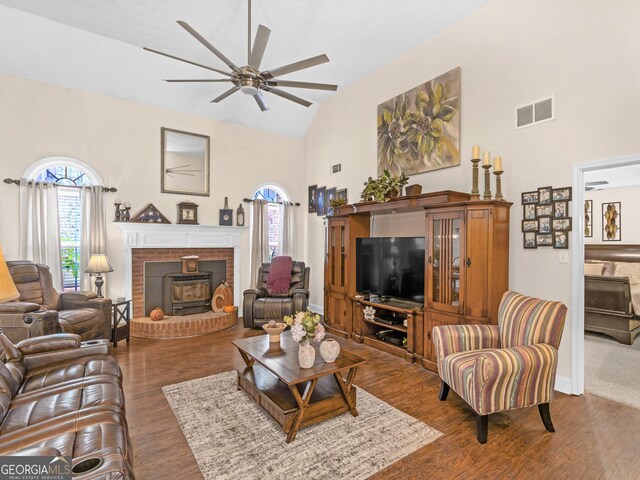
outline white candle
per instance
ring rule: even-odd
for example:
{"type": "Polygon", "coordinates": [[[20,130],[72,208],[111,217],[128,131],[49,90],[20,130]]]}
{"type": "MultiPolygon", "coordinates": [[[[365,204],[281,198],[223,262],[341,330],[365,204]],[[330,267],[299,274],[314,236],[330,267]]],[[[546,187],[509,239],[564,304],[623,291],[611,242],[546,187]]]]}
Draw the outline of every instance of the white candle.
{"type": "Polygon", "coordinates": [[[479,159],[480,157],[480,146],[476,145],[472,147],[472,159],[479,159]]]}
{"type": "Polygon", "coordinates": [[[495,158],[494,156],[494,171],[502,171],[502,160],[500,156],[496,156],[495,158]]]}
{"type": "Polygon", "coordinates": [[[489,151],[485,151],[483,155],[483,165],[486,166],[490,166],[491,164],[491,158],[490,153],[489,151]]]}

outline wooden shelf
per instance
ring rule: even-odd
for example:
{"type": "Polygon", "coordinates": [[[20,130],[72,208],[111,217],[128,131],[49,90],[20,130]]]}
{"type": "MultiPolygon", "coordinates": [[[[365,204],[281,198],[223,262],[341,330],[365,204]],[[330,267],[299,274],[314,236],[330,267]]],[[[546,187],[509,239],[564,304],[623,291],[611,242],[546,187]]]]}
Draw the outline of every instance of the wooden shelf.
{"type": "Polygon", "coordinates": [[[386,324],[382,322],[378,322],[374,320],[370,320],[365,318],[363,320],[368,323],[387,329],[389,329],[401,332],[406,333],[408,332],[407,328],[402,325],[403,324],[396,325],[392,325],[386,324]]]}
{"type": "Polygon", "coordinates": [[[404,358],[407,353],[407,349],[401,346],[398,346],[378,339],[375,335],[365,334],[363,337],[363,341],[366,345],[370,345],[388,353],[404,358]]]}
{"type": "Polygon", "coordinates": [[[354,297],[355,300],[364,305],[385,310],[408,314],[410,314],[423,311],[423,304],[417,303],[417,302],[393,300],[385,302],[372,302],[362,298],[354,297]]]}

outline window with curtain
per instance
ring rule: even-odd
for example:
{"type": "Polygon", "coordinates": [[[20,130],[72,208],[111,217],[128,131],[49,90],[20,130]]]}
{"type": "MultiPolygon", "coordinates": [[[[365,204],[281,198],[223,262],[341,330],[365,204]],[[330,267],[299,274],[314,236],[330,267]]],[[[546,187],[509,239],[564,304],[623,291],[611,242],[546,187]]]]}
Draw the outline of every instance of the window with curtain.
{"type": "Polygon", "coordinates": [[[62,288],[66,291],[77,291],[80,287],[80,260],[81,208],[80,191],[77,187],[94,185],[90,175],[79,166],[56,165],[49,166],[34,174],[30,180],[34,180],[38,182],[48,182],[58,185],[58,216],[60,235],[60,255],[62,271],[62,288]]]}
{"type": "Polygon", "coordinates": [[[273,257],[281,255],[282,243],[282,224],[280,204],[284,201],[284,192],[279,192],[276,187],[270,186],[266,186],[257,191],[252,198],[255,200],[264,200],[268,202],[273,202],[267,205],[268,250],[268,256],[267,261],[271,261],[273,257]]]}

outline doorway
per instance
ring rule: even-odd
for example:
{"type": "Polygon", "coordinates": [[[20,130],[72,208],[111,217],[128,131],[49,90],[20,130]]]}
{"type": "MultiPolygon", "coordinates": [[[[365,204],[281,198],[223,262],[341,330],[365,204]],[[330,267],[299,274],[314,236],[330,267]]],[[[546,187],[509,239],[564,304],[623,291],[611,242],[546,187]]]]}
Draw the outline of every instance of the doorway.
{"type": "MultiPolygon", "coordinates": [[[[585,388],[586,364],[591,369],[596,369],[601,377],[615,376],[606,370],[609,366],[605,361],[598,364],[593,362],[594,356],[625,359],[626,354],[619,356],[618,343],[605,328],[606,335],[594,327],[594,317],[590,316],[587,322],[589,329],[597,332],[586,332],[588,337],[585,341],[585,258],[594,259],[593,249],[601,248],[598,243],[607,251],[616,253],[619,246],[633,244],[640,245],[640,236],[637,241],[625,234],[625,226],[636,223],[634,216],[640,216],[640,207],[631,201],[623,202],[617,200],[620,195],[615,192],[617,188],[636,187],[640,194],[640,154],[599,160],[573,165],[573,214],[574,223],[572,235],[573,250],[572,255],[572,306],[571,310],[572,338],[572,372],[571,393],[579,395],[586,390],[602,389],[602,385],[596,385],[593,375],[594,371],[590,369],[589,388],[585,388]],[[590,215],[586,215],[585,208],[587,199],[591,199],[590,215]],[[592,192],[610,190],[611,195],[596,195],[592,192]],[[585,234],[591,234],[592,237],[585,238],[585,234]],[[608,219],[613,219],[612,224],[608,224],[608,219]],[[605,350],[598,349],[605,346],[605,350]],[[586,341],[588,345],[585,351],[586,341]]],[[[589,294],[588,306],[591,311],[593,295],[589,294]]],[[[613,400],[624,402],[624,398],[607,397],[613,400]]],[[[588,266],[590,274],[598,267],[588,266]]],[[[608,396],[600,391],[592,393],[608,396]]],[[[636,354],[640,354],[640,348],[632,347],[637,350],[636,354]]],[[[622,344],[621,347],[633,348],[622,344]]],[[[640,339],[635,344],[640,345],[640,339]]]]}

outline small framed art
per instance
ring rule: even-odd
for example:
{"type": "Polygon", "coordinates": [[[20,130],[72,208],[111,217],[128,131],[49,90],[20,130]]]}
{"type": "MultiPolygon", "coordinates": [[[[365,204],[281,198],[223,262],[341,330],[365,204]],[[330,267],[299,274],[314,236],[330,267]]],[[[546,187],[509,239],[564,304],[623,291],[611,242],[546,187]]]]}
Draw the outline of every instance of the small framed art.
{"type": "Polygon", "coordinates": [[[532,191],[530,192],[523,192],[522,195],[522,203],[523,205],[530,204],[534,204],[538,203],[538,191],[532,191]]]}
{"type": "Polygon", "coordinates": [[[553,217],[556,218],[568,218],[568,212],[569,208],[568,201],[557,201],[553,203],[553,217]]]}
{"type": "Polygon", "coordinates": [[[621,202],[602,203],[602,225],[603,229],[602,234],[602,241],[621,241],[621,202]]]}
{"type": "Polygon", "coordinates": [[[539,228],[539,220],[522,220],[522,232],[537,232],[539,228]]]}
{"type": "Polygon", "coordinates": [[[564,187],[562,188],[554,188],[552,191],[552,198],[553,202],[562,201],[568,201],[572,200],[572,187],[564,187]]]}
{"type": "Polygon", "coordinates": [[[542,187],[538,188],[538,204],[540,205],[544,205],[551,204],[552,202],[552,193],[553,189],[550,185],[549,187],[542,187]]]}
{"type": "Polygon", "coordinates": [[[316,214],[319,216],[324,216],[326,212],[325,210],[326,206],[326,188],[325,186],[317,188],[316,205],[316,214]]]}
{"type": "Polygon", "coordinates": [[[569,241],[569,233],[566,231],[553,231],[553,249],[568,249],[569,241]]]}
{"type": "Polygon", "coordinates": [[[552,227],[554,231],[571,231],[572,229],[572,219],[570,218],[554,218],[552,221],[552,227]]]}
{"type": "Polygon", "coordinates": [[[312,185],[308,187],[308,213],[316,213],[317,203],[317,185],[312,185]]]}
{"type": "Polygon", "coordinates": [[[539,247],[547,246],[551,247],[553,244],[553,236],[551,233],[547,234],[536,233],[536,245],[539,247]]]}
{"type": "Polygon", "coordinates": [[[537,247],[536,242],[536,238],[537,234],[534,232],[524,232],[523,236],[524,244],[524,248],[527,249],[536,249],[537,247]]]}
{"type": "Polygon", "coordinates": [[[584,237],[593,237],[593,200],[586,200],[584,207],[584,237]]]}

